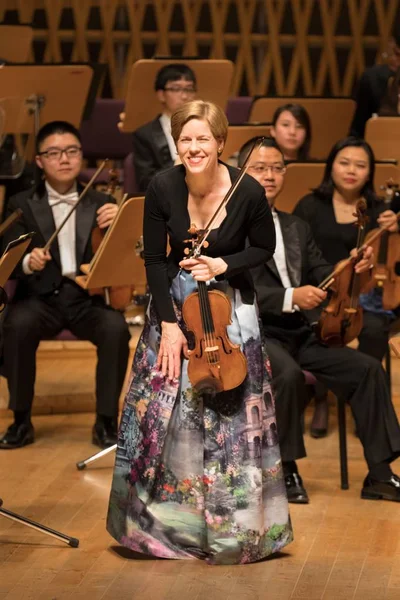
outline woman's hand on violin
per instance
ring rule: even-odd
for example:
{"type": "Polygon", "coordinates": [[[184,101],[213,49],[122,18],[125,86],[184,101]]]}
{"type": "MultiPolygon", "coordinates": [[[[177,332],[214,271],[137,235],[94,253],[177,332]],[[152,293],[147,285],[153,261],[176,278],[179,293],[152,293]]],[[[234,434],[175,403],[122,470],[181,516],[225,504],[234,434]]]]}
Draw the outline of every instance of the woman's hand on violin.
{"type": "Polygon", "coordinates": [[[126,115],[126,113],[125,112],[121,112],[119,115],[120,122],[119,120],[118,125],[118,129],[122,132],[123,132],[123,128],[126,115]]]}
{"type": "Polygon", "coordinates": [[[98,209],[97,214],[97,224],[100,229],[103,229],[109,227],[113,221],[118,211],[118,205],[111,203],[106,203],[98,209]]]}
{"type": "Polygon", "coordinates": [[[189,355],[188,346],[186,338],[179,327],[177,323],[171,323],[162,321],[162,332],[159,352],[157,359],[157,368],[161,368],[162,374],[172,380],[180,377],[181,363],[181,354],[183,353],[184,357],[188,359],[189,355]]]}
{"type": "Polygon", "coordinates": [[[42,248],[35,248],[31,251],[29,260],[28,265],[31,271],[42,271],[45,267],[48,261],[52,259],[49,251],[46,251],[42,248]]]}
{"type": "Polygon", "coordinates": [[[221,258],[213,258],[205,256],[200,256],[196,258],[190,258],[182,260],[179,264],[181,268],[191,272],[195,280],[200,281],[208,281],[225,272],[228,266],[226,262],[221,258]]]}
{"type": "Polygon", "coordinates": [[[396,218],[396,214],[391,210],[383,211],[379,216],[377,220],[380,227],[384,227],[390,224],[392,224],[388,227],[388,231],[393,232],[399,232],[399,223],[396,218]]]}
{"type": "Polygon", "coordinates": [[[305,310],[309,310],[315,308],[321,304],[321,302],[325,300],[328,293],[316,287],[309,285],[294,288],[293,293],[293,305],[297,305],[300,309],[305,310]]]}
{"type": "MultiPolygon", "coordinates": [[[[371,246],[366,246],[363,252],[362,258],[355,264],[354,271],[358,274],[368,271],[374,264],[374,259],[373,250],[371,246]]],[[[356,257],[357,255],[357,249],[353,249],[350,253],[351,256],[356,257]]]]}

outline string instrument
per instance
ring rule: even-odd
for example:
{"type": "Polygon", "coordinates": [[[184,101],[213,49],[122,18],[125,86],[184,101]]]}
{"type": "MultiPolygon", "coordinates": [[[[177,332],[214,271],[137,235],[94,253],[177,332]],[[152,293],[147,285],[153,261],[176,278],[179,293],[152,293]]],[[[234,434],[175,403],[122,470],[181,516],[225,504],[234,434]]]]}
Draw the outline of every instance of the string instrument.
{"type": "MultiPolygon", "coordinates": [[[[399,233],[394,233],[386,231],[371,244],[370,240],[376,229],[369,232],[365,240],[367,244],[372,246],[376,261],[372,273],[371,281],[366,291],[368,291],[373,288],[379,288],[382,292],[382,305],[384,309],[389,310],[395,309],[400,303],[400,276],[396,272],[396,264],[400,262],[400,240],[399,233]]],[[[399,185],[389,180],[384,188],[385,193],[384,202],[386,206],[386,210],[390,210],[391,203],[394,197],[399,195],[399,185]]]]}
{"type": "MultiPolygon", "coordinates": [[[[227,295],[218,290],[209,290],[206,282],[197,281],[197,292],[192,293],[185,299],[182,309],[183,318],[186,324],[187,329],[193,333],[195,340],[195,348],[189,353],[188,376],[193,387],[198,391],[218,393],[236,388],[243,382],[247,374],[247,361],[238,344],[232,343],[227,334],[227,328],[231,322],[231,304],[227,295]]],[[[260,147],[264,138],[260,138],[253,146],[239,174],[208,223],[204,230],[198,230],[193,223],[189,230],[191,247],[185,249],[186,258],[197,258],[201,253],[202,248],[207,248],[208,244],[207,238],[214,224],[221,215],[227,204],[237,189],[248,167],[249,160],[256,146],[260,147]]]]}
{"type": "MultiPolygon", "coordinates": [[[[325,291],[333,284],[332,292],[327,306],[323,308],[317,327],[317,334],[321,342],[333,347],[345,346],[359,335],[363,324],[363,311],[359,304],[359,294],[365,290],[371,276],[369,272],[360,274],[355,273],[352,264],[346,259],[339,262],[337,266],[339,270],[342,263],[346,268],[341,269],[333,283],[329,278],[320,284],[319,288],[325,291]]],[[[365,229],[367,221],[366,211],[367,207],[366,202],[362,199],[357,203],[355,216],[358,229],[357,244],[357,250],[360,251],[363,246],[365,235],[365,229]]]]}
{"type": "MultiPolygon", "coordinates": [[[[131,302],[135,287],[129,286],[115,286],[104,288],[98,288],[89,290],[90,295],[103,295],[107,304],[117,310],[124,311],[131,302]]],[[[96,255],[96,253],[105,239],[107,234],[107,230],[96,227],[92,230],[91,240],[93,255],[96,255]]],[[[109,182],[105,194],[114,195],[118,184],[118,170],[114,168],[109,170],[109,182]]],[[[124,201],[125,197],[124,197],[119,207],[121,207],[124,201]]]]}

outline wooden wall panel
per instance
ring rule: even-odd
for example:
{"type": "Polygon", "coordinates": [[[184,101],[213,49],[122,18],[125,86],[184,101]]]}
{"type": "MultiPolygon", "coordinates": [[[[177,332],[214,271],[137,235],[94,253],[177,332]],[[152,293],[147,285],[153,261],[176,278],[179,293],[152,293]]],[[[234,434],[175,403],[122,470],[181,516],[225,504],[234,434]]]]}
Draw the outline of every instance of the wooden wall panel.
{"type": "Polygon", "coordinates": [[[381,54],[385,51],[393,22],[400,22],[400,0],[0,0],[0,20],[34,23],[34,51],[31,60],[52,62],[98,60],[106,62],[109,66],[108,93],[121,98],[125,92],[127,67],[138,58],[150,58],[154,55],[193,56],[232,59],[236,64],[232,95],[322,95],[349,96],[365,66],[381,60],[381,54]]]}

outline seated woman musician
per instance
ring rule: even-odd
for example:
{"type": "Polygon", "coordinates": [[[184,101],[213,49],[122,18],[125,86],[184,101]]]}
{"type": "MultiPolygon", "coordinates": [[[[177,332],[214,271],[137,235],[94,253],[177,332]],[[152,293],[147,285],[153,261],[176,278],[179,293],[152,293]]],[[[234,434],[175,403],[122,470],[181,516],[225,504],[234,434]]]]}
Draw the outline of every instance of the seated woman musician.
{"type": "Polygon", "coordinates": [[[270,134],[276,141],[283,153],[285,162],[296,161],[306,161],[310,160],[311,132],[311,124],[309,116],[306,110],[302,105],[289,103],[281,106],[274,113],[270,130],[270,134]]]}
{"type": "Polygon", "coordinates": [[[120,543],[138,552],[165,558],[201,558],[212,564],[226,564],[252,562],[278,551],[292,541],[292,535],[278,442],[267,355],[261,340],[253,287],[248,268],[263,263],[273,255],[275,244],[274,226],[262,187],[246,173],[224,208],[213,221],[206,251],[184,259],[190,236],[204,230],[239,174],[238,170],[219,161],[227,135],[228,123],[223,111],[216,105],[198,100],[185,104],[172,115],[172,132],[182,164],[157,174],[150,183],[145,200],[144,231],[144,253],[151,298],[146,324],[135,354],[130,384],[123,411],[108,516],[108,531],[120,543]],[[193,384],[199,368],[190,366],[202,356],[217,380],[223,350],[214,333],[220,314],[206,306],[215,292],[224,303],[228,302],[230,324],[227,328],[229,343],[237,344],[247,361],[242,384],[216,392],[206,380],[206,386],[193,384]],[[201,315],[206,317],[204,332],[195,331],[196,350],[189,354],[188,346],[193,347],[185,322],[201,315]],[[190,315],[187,307],[197,289],[202,306],[190,315]],[[207,356],[215,352],[218,360],[208,362],[207,356]],[[167,258],[167,234],[171,250],[167,258]]]}
{"type": "MultiPolygon", "coordinates": [[[[351,249],[355,247],[357,242],[357,229],[354,225],[356,208],[359,199],[364,198],[367,204],[367,215],[366,232],[393,221],[395,212],[388,210],[383,202],[379,202],[374,190],[374,178],[375,162],[373,152],[368,143],[358,138],[348,137],[337,142],[329,154],[322,182],[314,191],[300,200],[292,213],[309,222],[314,238],[324,257],[329,263],[334,264],[347,257],[351,249]]],[[[376,358],[381,361],[386,353],[390,325],[395,318],[393,311],[383,309],[379,290],[375,290],[371,293],[360,296],[360,302],[363,309],[363,327],[358,339],[360,351],[376,358]]],[[[316,433],[326,431],[327,409],[322,404],[316,409],[322,413],[315,424],[316,433]]],[[[390,232],[398,232],[398,223],[390,227],[390,232]]]]}
{"type": "Polygon", "coordinates": [[[114,197],[89,189],[47,251],[44,247],[77,202],[82,188],[77,181],[82,164],[81,136],[74,126],[65,121],[54,121],[43,126],[37,135],[36,162],[41,171],[43,179],[39,185],[10,199],[8,214],[20,208],[24,216],[5,234],[5,244],[27,232],[35,232],[30,249],[16,269],[14,275],[18,282],[15,296],[8,307],[3,326],[4,371],[7,378],[10,397],[9,406],[14,413],[14,421],[0,440],[0,449],[18,448],[34,442],[34,430],[31,419],[36,370],[36,353],[40,340],[55,337],[62,329],[67,328],[80,339],[89,340],[97,346],[96,395],[96,420],[92,433],[92,442],[103,448],[116,443],[117,433],[118,401],[125,376],[129,353],[129,331],[123,315],[105,304],[100,295],[91,295],[74,282],[81,264],[90,262],[93,256],[91,234],[95,227],[106,229],[118,213],[114,197]]]}

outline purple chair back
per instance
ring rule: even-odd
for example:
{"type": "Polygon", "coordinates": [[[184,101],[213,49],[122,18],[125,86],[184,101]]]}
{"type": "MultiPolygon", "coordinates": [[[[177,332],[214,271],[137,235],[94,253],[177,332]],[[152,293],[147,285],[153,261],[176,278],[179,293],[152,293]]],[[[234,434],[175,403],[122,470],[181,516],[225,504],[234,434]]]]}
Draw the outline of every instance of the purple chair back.
{"type": "Polygon", "coordinates": [[[124,175],[124,192],[130,195],[135,195],[139,194],[139,189],[136,181],[136,177],[134,165],[133,160],[133,151],[125,158],[123,167],[124,175]]]}
{"type": "Polygon", "coordinates": [[[248,122],[251,106],[253,102],[253,97],[244,96],[240,97],[232,97],[228,99],[226,111],[226,115],[230,125],[239,125],[248,122]]]}
{"type": "Polygon", "coordinates": [[[124,159],[132,149],[132,139],[130,134],[122,133],[118,130],[119,115],[124,109],[124,101],[112,99],[97,99],[93,111],[89,120],[83,121],[80,130],[82,138],[83,157],[86,159],[99,159],[103,158],[116,159],[124,159]]]}

